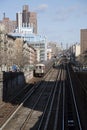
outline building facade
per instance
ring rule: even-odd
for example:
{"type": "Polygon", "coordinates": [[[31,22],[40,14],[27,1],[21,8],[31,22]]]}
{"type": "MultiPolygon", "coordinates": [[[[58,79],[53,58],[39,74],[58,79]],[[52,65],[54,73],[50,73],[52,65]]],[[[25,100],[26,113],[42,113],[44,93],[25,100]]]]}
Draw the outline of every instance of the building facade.
{"type": "Polygon", "coordinates": [[[80,55],[81,53],[81,48],[80,44],[76,44],[76,51],[75,55],[76,57],[80,55]]]}
{"type": "Polygon", "coordinates": [[[14,38],[23,38],[23,40],[33,47],[33,49],[34,47],[37,53],[37,62],[38,62],[42,61],[47,60],[47,38],[44,36],[38,34],[34,34],[33,31],[32,27],[23,27],[21,28],[20,29],[20,34],[19,32],[16,28],[16,31],[13,33],[9,33],[8,35],[14,38]]]}
{"type": "Polygon", "coordinates": [[[13,21],[11,20],[7,17],[5,17],[5,13],[2,21],[0,21],[1,24],[5,25],[5,32],[8,33],[13,32],[13,30],[15,30],[17,26],[16,23],[16,21],[13,21]]]}
{"type": "Polygon", "coordinates": [[[81,51],[81,47],[79,43],[75,43],[77,44],[72,45],[70,49],[70,53],[75,55],[75,57],[77,57],[81,54],[80,49],[81,51]]]}
{"type": "Polygon", "coordinates": [[[20,12],[16,13],[16,21],[10,20],[9,17],[6,17],[4,12],[3,17],[3,18],[0,22],[1,24],[5,25],[5,29],[6,33],[8,33],[13,32],[17,27],[20,33],[20,28],[25,27],[32,27],[33,29],[33,33],[37,34],[37,16],[36,12],[30,12],[29,9],[28,5],[24,5],[23,8],[22,12],[20,12]]]}
{"type": "Polygon", "coordinates": [[[47,60],[50,60],[52,57],[52,49],[51,48],[47,48],[47,60]]]}
{"type": "Polygon", "coordinates": [[[36,53],[36,50],[22,39],[23,38],[16,38],[16,39],[12,37],[8,37],[6,34],[2,33],[0,33],[0,71],[10,71],[12,66],[15,64],[22,70],[25,70],[27,67],[28,71],[36,62],[36,58],[37,60],[36,55],[37,57],[36,53]]]}
{"type": "Polygon", "coordinates": [[[57,56],[61,49],[61,47],[55,42],[50,42],[46,45],[48,46],[46,47],[51,49],[51,57],[57,56]]]}
{"type": "Polygon", "coordinates": [[[81,54],[85,52],[86,50],[87,52],[87,29],[81,29],[80,32],[80,38],[81,50],[81,54]]]}
{"type": "Polygon", "coordinates": [[[17,26],[19,30],[20,33],[20,27],[32,27],[33,29],[33,33],[37,34],[37,14],[34,12],[30,12],[29,9],[28,5],[24,5],[23,8],[22,12],[15,13],[17,14],[16,15],[17,26]]]}

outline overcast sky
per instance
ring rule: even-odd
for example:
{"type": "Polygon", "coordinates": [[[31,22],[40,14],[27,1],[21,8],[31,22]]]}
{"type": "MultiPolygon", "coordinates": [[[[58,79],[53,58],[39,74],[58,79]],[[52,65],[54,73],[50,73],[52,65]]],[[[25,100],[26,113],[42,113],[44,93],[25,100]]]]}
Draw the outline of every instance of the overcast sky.
{"type": "Polygon", "coordinates": [[[23,5],[29,5],[29,11],[32,12],[36,12],[37,14],[38,32],[39,34],[44,35],[47,37],[48,41],[52,41],[56,42],[60,44],[61,43],[64,45],[62,46],[66,46],[66,44],[70,45],[77,42],[80,42],[80,29],[82,29],[87,28],[87,0],[1,0],[0,3],[0,20],[1,20],[3,16],[3,12],[7,13],[6,14],[6,17],[8,17],[12,20],[16,20],[16,13],[20,11],[21,13],[23,5]]]}

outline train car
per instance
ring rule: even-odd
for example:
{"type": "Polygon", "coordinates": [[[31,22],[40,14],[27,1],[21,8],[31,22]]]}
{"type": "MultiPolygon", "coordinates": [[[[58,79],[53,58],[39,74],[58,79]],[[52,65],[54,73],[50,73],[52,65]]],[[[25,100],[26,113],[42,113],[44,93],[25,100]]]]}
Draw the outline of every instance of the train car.
{"type": "Polygon", "coordinates": [[[36,64],[34,70],[34,76],[36,77],[40,77],[45,75],[49,69],[53,66],[54,62],[54,60],[52,59],[47,61],[46,61],[36,64]]]}

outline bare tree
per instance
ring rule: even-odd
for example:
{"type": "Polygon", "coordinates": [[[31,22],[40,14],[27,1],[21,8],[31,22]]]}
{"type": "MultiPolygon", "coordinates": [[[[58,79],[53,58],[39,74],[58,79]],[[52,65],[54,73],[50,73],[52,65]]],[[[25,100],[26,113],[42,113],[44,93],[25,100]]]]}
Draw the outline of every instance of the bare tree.
{"type": "Polygon", "coordinates": [[[23,40],[19,39],[16,39],[14,45],[14,56],[13,61],[14,59],[14,64],[18,65],[19,67],[23,67],[23,40]]]}

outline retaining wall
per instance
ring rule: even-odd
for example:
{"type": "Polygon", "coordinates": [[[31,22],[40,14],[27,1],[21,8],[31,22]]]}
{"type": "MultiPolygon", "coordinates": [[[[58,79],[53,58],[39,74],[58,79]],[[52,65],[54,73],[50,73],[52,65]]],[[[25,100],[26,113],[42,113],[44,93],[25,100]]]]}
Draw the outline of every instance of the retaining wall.
{"type": "MultiPolygon", "coordinates": [[[[13,97],[24,87],[25,87],[25,86],[29,80],[29,75],[31,74],[27,73],[27,75],[25,72],[25,74],[22,72],[0,72],[0,100],[3,101],[1,100],[6,101],[8,101],[13,97]]],[[[32,75],[30,78],[31,78],[34,76],[32,75]]]]}

